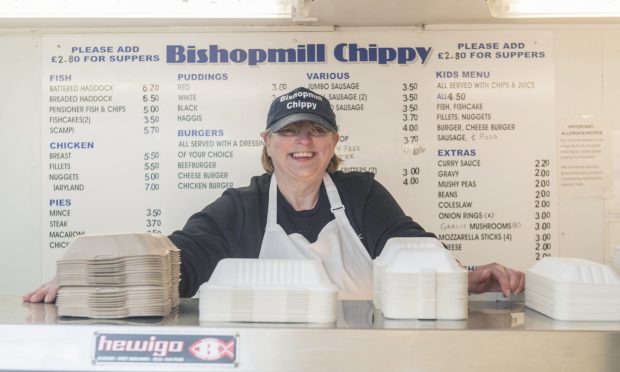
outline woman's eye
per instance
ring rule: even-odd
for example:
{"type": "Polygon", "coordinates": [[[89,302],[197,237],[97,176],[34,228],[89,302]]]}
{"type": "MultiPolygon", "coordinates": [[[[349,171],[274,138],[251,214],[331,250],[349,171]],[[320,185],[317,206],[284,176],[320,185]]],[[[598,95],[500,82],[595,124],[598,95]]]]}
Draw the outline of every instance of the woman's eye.
{"type": "Polygon", "coordinates": [[[279,131],[278,132],[278,133],[284,136],[290,136],[294,135],[294,131],[291,129],[283,129],[279,131]]]}
{"type": "Polygon", "coordinates": [[[324,136],[326,133],[327,135],[327,130],[325,128],[321,127],[314,127],[312,130],[312,134],[316,136],[324,136]]]}

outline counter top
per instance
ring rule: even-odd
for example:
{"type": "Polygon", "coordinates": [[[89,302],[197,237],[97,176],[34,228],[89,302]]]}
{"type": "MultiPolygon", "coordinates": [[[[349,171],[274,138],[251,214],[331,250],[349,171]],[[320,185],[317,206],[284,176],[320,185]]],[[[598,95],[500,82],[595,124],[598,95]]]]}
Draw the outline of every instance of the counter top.
{"type": "MultiPolygon", "coordinates": [[[[433,320],[398,320],[385,318],[366,301],[340,301],[337,322],[329,324],[239,323],[201,323],[198,319],[198,299],[183,299],[179,307],[165,318],[93,319],[58,317],[55,305],[23,303],[18,297],[0,297],[0,369],[18,370],[109,371],[213,370],[242,371],[271,370],[275,371],[306,370],[396,371],[403,370],[438,371],[481,371],[495,369],[506,371],[620,371],[620,322],[574,322],[558,321],[525,307],[519,302],[470,302],[468,319],[461,321],[433,320]],[[222,339],[235,347],[224,361],[200,360],[182,357],[172,358],[175,350],[162,357],[138,357],[131,353],[119,358],[120,349],[104,353],[101,345],[117,348],[110,342],[119,335],[132,340],[151,340],[150,349],[159,340],[197,345],[195,351],[208,344],[203,340],[222,339]]],[[[208,359],[211,355],[203,352],[200,356],[208,359]]]]}

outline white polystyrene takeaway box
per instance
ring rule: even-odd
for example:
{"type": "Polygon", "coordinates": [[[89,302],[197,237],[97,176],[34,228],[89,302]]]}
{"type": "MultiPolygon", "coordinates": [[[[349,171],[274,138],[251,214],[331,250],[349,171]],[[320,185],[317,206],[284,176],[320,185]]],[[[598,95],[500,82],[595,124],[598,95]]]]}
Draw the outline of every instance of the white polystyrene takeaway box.
{"type": "Polygon", "coordinates": [[[241,259],[229,258],[219,261],[210,279],[200,287],[200,296],[199,309],[201,321],[258,322],[297,322],[328,323],[336,321],[337,311],[337,288],[329,279],[321,262],[317,260],[259,259],[241,259]]]}
{"type": "Polygon", "coordinates": [[[158,234],[140,233],[124,233],[120,234],[84,235],[77,237],[72,241],[63,257],[57,261],[57,276],[59,290],[56,302],[59,315],[64,316],[99,318],[120,318],[136,316],[165,316],[179,304],[178,286],[180,278],[180,252],[166,236],[158,234]]]}
{"type": "Polygon", "coordinates": [[[375,279],[375,306],[381,309],[385,317],[399,319],[467,319],[467,271],[461,267],[448,250],[436,239],[426,238],[416,241],[421,238],[401,238],[391,243],[388,251],[375,261],[374,271],[375,279]]]}
{"type": "Polygon", "coordinates": [[[548,257],[536,263],[533,267],[526,271],[525,305],[552,318],[560,320],[587,321],[620,321],[620,276],[609,266],[579,258],[561,257],[548,257]]]}
{"type": "Polygon", "coordinates": [[[381,309],[381,290],[382,286],[383,272],[386,266],[386,262],[390,262],[395,254],[402,249],[430,248],[445,249],[441,242],[435,238],[429,237],[395,237],[397,238],[392,238],[387,241],[381,253],[373,262],[373,303],[376,309],[381,309]]]}

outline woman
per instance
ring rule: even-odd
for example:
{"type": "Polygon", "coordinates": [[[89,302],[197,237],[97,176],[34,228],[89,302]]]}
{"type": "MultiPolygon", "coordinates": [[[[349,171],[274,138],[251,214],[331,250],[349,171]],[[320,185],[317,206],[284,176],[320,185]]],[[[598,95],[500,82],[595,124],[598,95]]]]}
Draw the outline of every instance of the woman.
{"type": "MultiPolygon", "coordinates": [[[[340,161],[334,151],[339,138],[335,115],[327,99],[305,88],[298,88],[275,99],[269,110],[266,129],[261,135],[264,142],[262,162],[267,173],[252,178],[249,186],[226,190],[221,197],[190,218],[183,229],[170,235],[170,239],[181,249],[182,275],[180,286],[181,295],[186,297],[194,295],[201,284],[207,281],[219,260],[228,257],[265,258],[312,258],[321,259],[331,280],[338,286],[340,299],[370,299],[372,295],[372,260],[379,255],[387,240],[394,237],[432,236],[405,214],[385,188],[375,180],[373,174],[355,172],[345,173],[337,171],[340,161]]],[[[469,292],[500,291],[506,296],[524,291],[524,274],[495,263],[480,267],[469,273],[469,292]]],[[[54,301],[58,287],[53,280],[40,288],[24,296],[26,302],[54,301]]]]}

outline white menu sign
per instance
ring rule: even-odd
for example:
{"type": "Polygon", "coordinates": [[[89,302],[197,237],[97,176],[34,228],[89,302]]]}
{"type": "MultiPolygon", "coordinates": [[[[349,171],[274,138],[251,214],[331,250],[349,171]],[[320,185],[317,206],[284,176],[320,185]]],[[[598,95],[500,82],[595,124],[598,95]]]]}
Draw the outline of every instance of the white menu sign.
{"type": "Polygon", "coordinates": [[[182,227],[188,217],[219,196],[227,188],[247,185],[251,176],[262,173],[259,159],[262,143],[258,134],[264,129],[267,110],[274,97],[302,85],[328,97],[334,107],[341,130],[337,153],[345,160],[343,171],[372,171],[400,203],[405,212],[429,231],[434,231],[461,262],[470,266],[497,260],[524,270],[542,257],[558,253],[554,86],[551,33],[536,31],[502,32],[372,32],[289,33],[47,35],[43,37],[42,138],[43,226],[44,276],[53,275],[55,259],[61,256],[71,239],[82,234],[136,231],[171,232],[182,227]]]}

